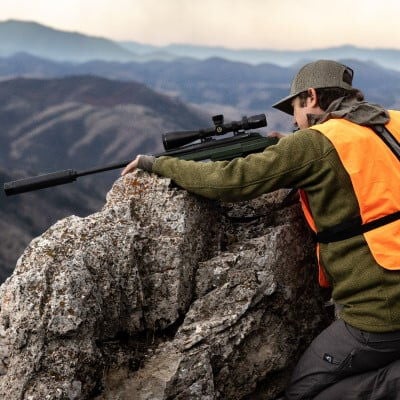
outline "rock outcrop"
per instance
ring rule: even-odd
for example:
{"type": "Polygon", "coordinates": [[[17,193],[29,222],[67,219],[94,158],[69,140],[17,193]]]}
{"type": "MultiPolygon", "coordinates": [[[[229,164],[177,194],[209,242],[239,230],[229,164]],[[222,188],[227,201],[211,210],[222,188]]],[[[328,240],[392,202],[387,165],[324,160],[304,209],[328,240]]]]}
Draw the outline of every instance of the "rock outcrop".
{"type": "Polygon", "coordinates": [[[299,355],[317,332],[327,323],[320,290],[317,286],[314,253],[309,231],[304,224],[297,201],[287,196],[288,191],[279,191],[244,203],[224,204],[203,199],[171,186],[170,180],[139,172],[117,180],[107,197],[107,203],[101,211],[85,218],[69,217],[58,222],[39,237],[33,240],[20,258],[13,274],[0,288],[0,397],[10,399],[119,399],[123,400],[194,399],[271,399],[283,388],[299,355]]]}

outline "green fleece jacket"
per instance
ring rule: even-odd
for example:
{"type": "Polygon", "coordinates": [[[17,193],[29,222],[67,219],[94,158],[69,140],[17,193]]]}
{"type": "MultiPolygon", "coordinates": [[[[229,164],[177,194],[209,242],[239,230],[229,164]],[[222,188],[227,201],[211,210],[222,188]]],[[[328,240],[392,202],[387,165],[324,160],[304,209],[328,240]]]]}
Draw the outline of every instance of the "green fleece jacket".
{"type": "MultiPolygon", "coordinates": [[[[263,153],[254,154],[231,161],[213,162],[205,163],[181,160],[169,157],[162,157],[155,160],[152,170],[156,173],[171,178],[180,186],[193,193],[212,199],[227,201],[236,201],[250,199],[281,188],[300,188],[306,191],[318,230],[323,230],[342,221],[356,217],[359,213],[358,203],[348,175],[341,163],[337,153],[330,141],[317,131],[310,129],[297,132],[280,140],[277,145],[268,147],[263,153]]],[[[335,302],[342,306],[341,317],[352,326],[364,330],[374,332],[386,332],[400,329],[400,272],[387,270],[376,264],[362,235],[347,240],[320,245],[320,258],[332,287],[332,296],[335,302]]]]}

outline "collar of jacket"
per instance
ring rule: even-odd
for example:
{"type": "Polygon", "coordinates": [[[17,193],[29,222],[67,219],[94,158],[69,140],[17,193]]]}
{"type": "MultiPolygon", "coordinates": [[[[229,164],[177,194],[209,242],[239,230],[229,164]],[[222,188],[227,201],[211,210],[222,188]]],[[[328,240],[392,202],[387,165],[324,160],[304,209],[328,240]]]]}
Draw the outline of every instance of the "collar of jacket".
{"type": "Polygon", "coordinates": [[[311,126],[325,122],[330,119],[335,118],[342,118],[354,123],[365,126],[385,125],[390,119],[389,115],[386,109],[378,105],[366,102],[367,101],[359,101],[353,98],[350,99],[343,97],[332,102],[324,114],[319,115],[309,114],[308,115],[309,126],[311,126]]]}

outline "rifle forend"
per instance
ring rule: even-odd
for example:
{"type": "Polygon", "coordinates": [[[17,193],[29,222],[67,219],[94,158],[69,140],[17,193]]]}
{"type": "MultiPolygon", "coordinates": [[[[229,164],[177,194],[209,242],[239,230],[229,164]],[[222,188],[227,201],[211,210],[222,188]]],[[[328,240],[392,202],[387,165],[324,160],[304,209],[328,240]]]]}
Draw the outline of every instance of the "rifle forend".
{"type": "MultiPolygon", "coordinates": [[[[163,141],[166,151],[154,155],[155,157],[170,156],[193,161],[210,160],[215,161],[232,159],[245,156],[252,153],[261,152],[267,147],[276,143],[280,139],[273,137],[265,137],[256,132],[245,132],[248,130],[266,126],[266,119],[265,114],[248,117],[243,117],[241,121],[235,121],[225,124],[223,116],[219,115],[213,117],[214,127],[195,131],[173,132],[163,134],[163,141]],[[217,139],[213,137],[225,134],[233,132],[233,136],[217,139]],[[200,141],[199,143],[189,144],[195,141],[200,141]]],[[[13,195],[45,188],[68,183],[75,181],[78,177],[125,167],[131,160],[126,161],[80,172],[70,169],[41,175],[4,183],[4,191],[7,196],[13,195]]]]}

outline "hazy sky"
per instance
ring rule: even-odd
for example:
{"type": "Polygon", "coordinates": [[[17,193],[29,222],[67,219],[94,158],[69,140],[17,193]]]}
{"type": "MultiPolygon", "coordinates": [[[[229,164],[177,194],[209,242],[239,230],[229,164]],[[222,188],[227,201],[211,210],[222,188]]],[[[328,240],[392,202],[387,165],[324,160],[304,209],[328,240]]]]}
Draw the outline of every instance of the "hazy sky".
{"type": "Polygon", "coordinates": [[[400,48],[400,30],[398,26],[398,20],[400,13],[400,0],[331,0],[327,1],[305,0],[0,0],[0,20],[15,19],[35,21],[59,29],[78,32],[120,40],[130,40],[159,45],[174,43],[187,43],[242,48],[305,49],[351,44],[366,47],[400,48]]]}

